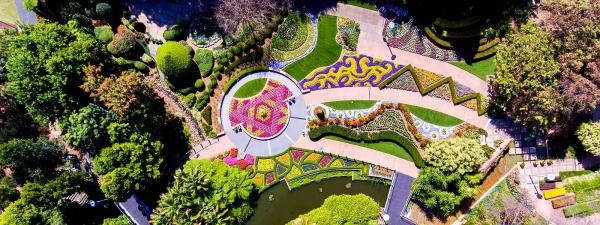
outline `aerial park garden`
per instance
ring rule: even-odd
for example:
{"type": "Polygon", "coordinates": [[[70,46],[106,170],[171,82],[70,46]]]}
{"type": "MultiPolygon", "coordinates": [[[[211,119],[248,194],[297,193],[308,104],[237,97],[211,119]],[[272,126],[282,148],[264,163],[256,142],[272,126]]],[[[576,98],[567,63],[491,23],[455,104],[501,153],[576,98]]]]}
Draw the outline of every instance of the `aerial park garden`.
{"type": "Polygon", "coordinates": [[[531,2],[527,1],[410,1],[350,0],[328,1],[225,0],[203,1],[80,0],[74,1],[13,0],[0,6],[7,14],[0,17],[0,188],[0,225],[33,224],[244,224],[253,225],[276,224],[371,224],[593,224],[600,216],[600,46],[600,4],[592,0],[531,2]]]}

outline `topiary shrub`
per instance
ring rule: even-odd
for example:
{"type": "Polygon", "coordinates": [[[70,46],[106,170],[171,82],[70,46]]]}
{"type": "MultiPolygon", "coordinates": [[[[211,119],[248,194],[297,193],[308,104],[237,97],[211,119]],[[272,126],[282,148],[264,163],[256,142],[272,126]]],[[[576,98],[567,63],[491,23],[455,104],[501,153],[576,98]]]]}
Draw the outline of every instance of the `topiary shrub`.
{"type": "Polygon", "coordinates": [[[105,43],[106,43],[110,42],[113,38],[114,33],[110,27],[106,26],[101,26],[103,27],[98,27],[94,28],[94,33],[96,38],[101,41],[105,43]]]}
{"type": "Polygon", "coordinates": [[[154,62],[153,58],[151,56],[147,54],[143,54],[140,59],[145,63],[150,64],[154,62]]]}
{"type": "Polygon", "coordinates": [[[179,80],[189,73],[192,64],[192,60],[188,50],[186,47],[177,42],[169,41],[159,47],[157,51],[157,56],[156,61],[158,69],[171,81],[177,81],[179,80]]]}
{"type": "Polygon", "coordinates": [[[177,40],[181,37],[183,33],[183,29],[182,26],[178,25],[174,25],[168,29],[163,33],[163,36],[166,41],[172,41],[177,40]]]}
{"type": "Polygon", "coordinates": [[[211,74],[213,67],[214,62],[213,57],[213,53],[211,50],[207,49],[199,49],[195,51],[194,60],[197,64],[199,68],[200,73],[202,77],[206,77],[211,74]]]}
{"type": "Polygon", "coordinates": [[[133,64],[135,68],[141,71],[146,71],[147,67],[146,64],[145,64],[142,62],[138,61],[134,61],[133,64]]]}
{"type": "Polygon", "coordinates": [[[193,92],[194,91],[194,87],[186,87],[181,89],[180,88],[179,93],[180,93],[184,95],[187,95],[193,92]]]}
{"type": "Polygon", "coordinates": [[[205,89],[205,85],[202,79],[197,79],[194,85],[194,86],[197,90],[202,91],[205,89]]]}
{"type": "Polygon", "coordinates": [[[109,52],[110,52],[115,55],[125,55],[130,52],[135,48],[137,42],[135,34],[131,31],[127,30],[114,34],[112,42],[109,43],[109,52]]]}
{"type": "Polygon", "coordinates": [[[191,94],[186,95],[183,99],[184,104],[188,107],[192,107],[195,103],[196,101],[196,97],[194,93],[189,93],[191,94]]]}
{"type": "Polygon", "coordinates": [[[223,65],[218,64],[214,69],[214,71],[220,73],[221,71],[222,73],[224,69],[223,65]]]}
{"type": "Polygon", "coordinates": [[[112,14],[112,7],[111,5],[107,3],[101,2],[96,5],[95,8],[96,15],[101,18],[106,19],[110,18],[112,14]]]}

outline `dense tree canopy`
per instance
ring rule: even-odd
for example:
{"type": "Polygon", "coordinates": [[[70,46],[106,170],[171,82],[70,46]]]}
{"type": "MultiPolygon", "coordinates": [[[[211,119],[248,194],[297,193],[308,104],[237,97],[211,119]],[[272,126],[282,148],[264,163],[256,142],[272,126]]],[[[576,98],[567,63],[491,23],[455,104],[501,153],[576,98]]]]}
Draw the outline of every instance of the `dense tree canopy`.
{"type": "Polygon", "coordinates": [[[519,29],[509,33],[502,43],[497,46],[498,51],[496,57],[497,67],[496,78],[492,80],[494,99],[497,104],[504,106],[506,110],[513,118],[526,124],[552,126],[556,121],[556,114],[551,110],[557,103],[557,92],[555,89],[558,70],[558,65],[554,59],[555,53],[554,46],[554,42],[549,35],[532,22],[524,25],[519,29]]]}
{"type": "Polygon", "coordinates": [[[583,123],[577,131],[577,135],[583,146],[585,150],[593,154],[593,155],[600,156],[600,123],[583,123]]]}
{"type": "Polygon", "coordinates": [[[251,214],[253,210],[250,204],[250,196],[256,190],[249,177],[248,172],[229,166],[220,161],[196,160],[192,160],[185,164],[183,170],[177,171],[175,181],[165,194],[161,195],[158,207],[152,217],[153,224],[243,224],[251,214]]]}
{"type": "Polygon", "coordinates": [[[108,125],[116,120],[116,116],[113,112],[93,104],[87,106],[70,115],[65,121],[60,124],[64,132],[64,139],[76,147],[89,152],[94,152],[99,148],[106,145],[108,142],[108,138],[107,129],[108,125]]]}
{"type": "Polygon", "coordinates": [[[445,217],[451,214],[455,209],[464,199],[474,197],[477,192],[476,187],[482,178],[482,174],[472,175],[462,175],[458,173],[445,173],[434,167],[428,167],[419,171],[419,175],[413,183],[412,190],[414,199],[421,204],[445,217]]]}
{"type": "Polygon", "coordinates": [[[16,189],[16,182],[12,179],[8,177],[7,178],[1,170],[0,173],[0,209],[6,208],[10,203],[18,199],[19,195],[19,194],[16,189]]]}
{"type": "Polygon", "coordinates": [[[0,86],[0,143],[7,141],[13,138],[30,138],[34,137],[39,134],[37,125],[29,115],[24,108],[24,107],[17,102],[15,100],[12,96],[7,95],[0,86]]]}
{"type": "Polygon", "coordinates": [[[469,173],[477,170],[486,159],[485,152],[478,140],[463,138],[455,138],[434,142],[426,147],[426,154],[424,158],[425,162],[434,167],[445,172],[454,172],[461,174],[469,173]]]}
{"type": "Polygon", "coordinates": [[[136,189],[136,178],[132,176],[130,169],[121,167],[122,168],[117,168],[107,173],[103,178],[101,188],[104,193],[106,197],[110,198],[116,201],[123,201],[127,199],[136,189]]]}
{"type": "Polygon", "coordinates": [[[230,34],[234,34],[237,31],[240,24],[246,24],[250,23],[255,24],[267,24],[271,16],[274,15],[281,6],[281,2],[288,2],[290,1],[262,0],[218,0],[214,10],[215,18],[218,25],[226,32],[230,34]]]}
{"type": "Polygon", "coordinates": [[[104,220],[102,225],[129,225],[131,224],[125,215],[122,215],[115,218],[107,218],[104,220]]]}
{"type": "Polygon", "coordinates": [[[64,153],[64,149],[63,146],[56,142],[41,138],[36,140],[24,139],[14,139],[8,142],[0,144],[0,165],[8,167],[13,170],[13,176],[21,180],[47,180],[52,178],[55,168],[62,163],[62,157],[64,153]]]}
{"type": "Polygon", "coordinates": [[[86,75],[86,82],[80,87],[84,90],[89,93],[91,97],[102,102],[106,107],[112,110],[121,116],[127,114],[131,108],[135,106],[149,93],[149,89],[143,81],[143,74],[139,72],[126,71],[121,73],[119,77],[102,77],[102,67],[89,66],[84,68],[86,75]]]}
{"type": "MultiPolygon", "coordinates": [[[[92,184],[92,179],[83,173],[61,172],[56,178],[46,183],[28,183],[23,186],[20,199],[10,204],[0,216],[0,225],[46,224],[68,224],[70,213],[74,207],[81,207],[65,198],[74,193],[79,192],[84,192],[89,189],[92,184]]],[[[70,215],[73,217],[78,215],[70,215]]]]}
{"type": "Polygon", "coordinates": [[[19,33],[10,33],[2,38],[7,44],[8,57],[6,67],[8,80],[7,91],[15,96],[18,101],[23,104],[35,120],[45,124],[51,122],[77,107],[81,100],[82,92],[78,87],[82,82],[82,66],[104,59],[105,53],[103,48],[93,36],[70,26],[51,23],[42,23],[22,27],[19,33]]]}
{"type": "Polygon", "coordinates": [[[307,213],[299,216],[299,218],[289,222],[288,225],[314,224],[325,225],[356,224],[372,224],[369,222],[375,222],[379,215],[380,207],[371,197],[363,194],[359,194],[357,195],[334,195],[326,198],[322,206],[307,213]]]}

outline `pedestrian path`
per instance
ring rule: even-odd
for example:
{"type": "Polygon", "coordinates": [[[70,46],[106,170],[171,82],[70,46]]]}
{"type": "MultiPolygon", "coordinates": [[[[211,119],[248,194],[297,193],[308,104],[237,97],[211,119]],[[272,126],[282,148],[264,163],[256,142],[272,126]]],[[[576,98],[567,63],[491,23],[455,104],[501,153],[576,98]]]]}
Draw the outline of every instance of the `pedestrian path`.
{"type": "Polygon", "coordinates": [[[420,68],[446,76],[451,76],[454,81],[467,86],[473,90],[487,96],[489,94],[487,83],[476,76],[451,64],[424,56],[417,54],[389,47],[383,40],[383,31],[385,20],[378,11],[370,10],[350,5],[342,4],[338,3],[336,7],[324,12],[327,14],[349,18],[360,24],[360,31],[357,52],[374,57],[392,61],[397,64],[404,65],[410,64],[416,67],[420,68]]]}
{"type": "MultiPolygon", "coordinates": [[[[37,18],[35,13],[24,8],[23,0],[15,0],[16,2],[17,10],[19,17],[21,25],[22,24],[29,25],[38,23],[37,22],[37,18]]],[[[9,1],[13,1],[11,0],[6,0],[9,1]]]]}
{"type": "Polygon", "coordinates": [[[312,105],[326,102],[346,100],[380,100],[408,104],[430,109],[458,118],[479,128],[485,129],[490,120],[487,116],[479,116],[477,112],[460,105],[456,105],[445,100],[428,96],[423,96],[418,93],[396,89],[381,89],[373,87],[348,87],[342,88],[327,89],[312,91],[304,95],[304,99],[307,105],[312,105]]]}

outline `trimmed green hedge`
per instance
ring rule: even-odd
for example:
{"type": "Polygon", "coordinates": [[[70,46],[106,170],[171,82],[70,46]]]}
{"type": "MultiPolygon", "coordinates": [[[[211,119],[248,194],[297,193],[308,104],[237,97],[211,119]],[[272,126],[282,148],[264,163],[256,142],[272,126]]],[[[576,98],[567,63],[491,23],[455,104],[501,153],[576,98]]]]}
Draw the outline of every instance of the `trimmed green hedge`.
{"type": "Polygon", "coordinates": [[[190,70],[192,63],[192,59],[190,54],[188,48],[178,42],[168,41],[159,47],[157,51],[157,57],[156,61],[158,69],[168,78],[173,79],[179,79],[188,74],[190,70]]]}
{"type": "Polygon", "coordinates": [[[197,49],[195,52],[194,59],[193,57],[194,60],[197,64],[199,68],[200,73],[202,77],[206,77],[211,74],[214,62],[213,59],[213,53],[211,50],[207,49],[197,49]]]}
{"type": "Polygon", "coordinates": [[[472,99],[477,99],[477,111],[479,115],[484,115],[487,111],[487,106],[485,105],[484,98],[480,93],[474,93],[460,97],[458,97],[456,87],[452,77],[447,77],[425,88],[417,76],[415,71],[412,65],[407,65],[400,70],[396,73],[389,77],[378,85],[378,88],[383,89],[387,85],[393,81],[398,77],[408,70],[411,72],[412,77],[416,84],[419,90],[420,94],[425,95],[443,85],[448,84],[450,88],[451,94],[451,102],[456,105],[472,99]]]}
{"type": "Polygon", "coordinates": [[[359,133],[351,129],[339,126],[322,126],[313,129],[308,132],[309,136],[311,140],[317,140],[327,135],[335,135],[343,137],[350,140],[357,141],[389,141],[394,142],[399,145],[405,148],[409,153],[413,159],[414,163],[420,168],[424,167],[424,163],[422,158],[417,148],[414,143],[410,140],[394,132],[390,131],[385,131],[375,132],[370,135],[366,132],[359,133]]]}

